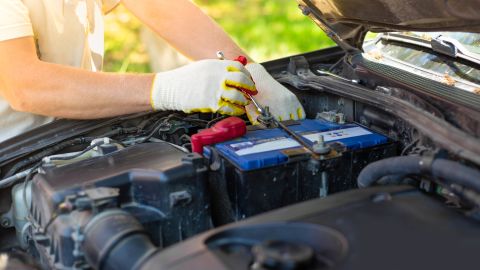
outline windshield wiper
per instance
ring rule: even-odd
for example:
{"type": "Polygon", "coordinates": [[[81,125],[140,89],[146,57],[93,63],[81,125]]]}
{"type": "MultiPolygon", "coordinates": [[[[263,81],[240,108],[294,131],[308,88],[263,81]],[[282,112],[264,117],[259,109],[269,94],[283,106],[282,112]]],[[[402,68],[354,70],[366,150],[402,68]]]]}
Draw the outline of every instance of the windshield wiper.
{"type": "Polygon", "coordinates": [[[381,35],[380,39],[399,42],[418,46],[432,50],[434,52],[451,57],[455,58],[462,59],[475,64],[480,65],[480,55],[471,52],[464,46],[458,41],[452,38],[447,37],[440,35],[429,40],[424,39],[419,37],[412,36],[399,33],[388,33],[381,35]]]}
{"type": "Polygon", "coordinates": [[[430,43],[431,49],[436,52],[444,54],[451,57],[464,59],[473,63],[480,64],[480,56],[476,54],[471,52],[457,40],[440,35],[431,39],[430,43]]]}

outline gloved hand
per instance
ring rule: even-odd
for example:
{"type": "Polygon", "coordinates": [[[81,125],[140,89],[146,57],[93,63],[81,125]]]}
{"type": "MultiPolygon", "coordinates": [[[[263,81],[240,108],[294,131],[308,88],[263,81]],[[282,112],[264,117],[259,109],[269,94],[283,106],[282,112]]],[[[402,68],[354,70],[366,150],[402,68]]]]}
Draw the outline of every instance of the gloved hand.
{"type": "Polygon", "coordinates": [[[242,64],[236,61],[202,60],[171,71],[163,72],[156,75],[152,86],[151,95],[151,104],[154,110],[176,110],[183,111],[187,113],[198,112],[217,112],[229,115],[241,115],[245,113],[245,106],[250,102],[239,89],[246,91],[253,95],[257,94],[256,88],[248,72],[242,64]]]}
{"type": "MultiPolygon", "coordinates": [[[[305,119],[305,112],[301,104],[295,95],[273,78],[262,65],[255,63],[251,63],[246,66],[246,68],[250,73],[255,83],[259,93],[254,98],[263,106],[269,106],[270,111],[275,118],[280,121],[305,119]]],[[[258,124],[257,118],[259,114],[256,108],[252,103],[246,107],[247,116],[253,124],[258,124]]]]}

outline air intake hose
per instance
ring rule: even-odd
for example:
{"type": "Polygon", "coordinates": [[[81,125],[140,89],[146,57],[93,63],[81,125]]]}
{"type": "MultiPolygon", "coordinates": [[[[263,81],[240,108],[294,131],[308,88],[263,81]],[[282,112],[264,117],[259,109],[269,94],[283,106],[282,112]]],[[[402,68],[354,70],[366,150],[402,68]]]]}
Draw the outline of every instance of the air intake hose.
{"type": "Polygon", "coordinates": [[[444,159],[434,159],[430,157],[410,156],[405,156],[403,157],[395,157],[381,160],[370,164],[361,171],[357,181],[359,187],[362,188],[370,186],[379,181],[382,177],[396,175],[414,175],[427,174],[433,176],[435,179],[444,180],[446,184],[456,184],[480,193],[480,171],[471,168],[457,162],[444,159]]]}
{"type": "Polygon", "coordinates": [[[130,214],[121,210],[110,210],[101,213],[93,217],[86,226],[84,232],[83,250],[87,261],[94,269],[105,270],[123,270],[138,269],[144,260],[157,250],[145,232],[142,225],[130,214]]]}

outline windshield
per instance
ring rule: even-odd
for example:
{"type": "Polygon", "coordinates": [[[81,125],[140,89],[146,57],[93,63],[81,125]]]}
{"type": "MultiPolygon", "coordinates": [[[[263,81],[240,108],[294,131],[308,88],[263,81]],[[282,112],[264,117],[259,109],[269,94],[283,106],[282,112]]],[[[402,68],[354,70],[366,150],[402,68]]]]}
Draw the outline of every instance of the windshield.
{"type": "MultiPolygon", "coordinates": [[[[384,39],[381,34],[378,38],[373,41],[367,41],[364,46],[365,54],[369,59],[391,65],[437,81],[468,91],[480,94],[480,66],[476,64],[460,59],[447,56],[436,52],[426,47],[418,46],[408,40],[394,39],[384,39]]],[[[480,53],[480,34],[462,33],[447,33],[433,32],[429,33],[413,32],[395,33],[398,34],[418,38],[429,42],[433,39],[439,36],[446,37],[457,41],[472,54],[480,53]]]]}

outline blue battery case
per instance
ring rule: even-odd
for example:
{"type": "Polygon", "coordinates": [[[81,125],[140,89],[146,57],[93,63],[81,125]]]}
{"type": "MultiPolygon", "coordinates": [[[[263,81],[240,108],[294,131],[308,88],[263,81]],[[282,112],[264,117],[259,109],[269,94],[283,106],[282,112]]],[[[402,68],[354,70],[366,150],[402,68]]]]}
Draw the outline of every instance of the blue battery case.
{"type": "MultiPolygon", "coordinates": [[[[240,138],[226,142],[220,143],[213,146],[219,154],[233,163],[240,169],[246,171],[279,165],[288,162],[288,157],[282,152],[286,149],[300,148],[300,144],[293,139],[283,130],[277,128],[275,129],[270,129],[250,131],[244,136],[240,138]]],[[[322,120],[312,120],[308,119],[300,121],[300,125],[291,125],[289,128],[304,138],[305,142],[312,145],[322,134],[326,143],[338,142],[344,145],[347,150],[352,150],[361,149],[387,143],[389,138],[374,132],[355,124],[340,125],[322,120]]],[[[211,149],[207,146],[204,153],[207,157],[211,155],[211,149]]]]}

